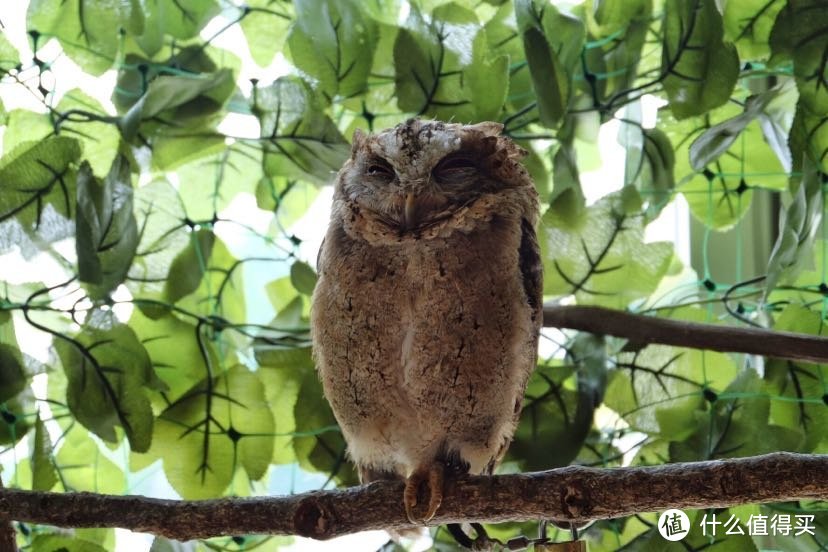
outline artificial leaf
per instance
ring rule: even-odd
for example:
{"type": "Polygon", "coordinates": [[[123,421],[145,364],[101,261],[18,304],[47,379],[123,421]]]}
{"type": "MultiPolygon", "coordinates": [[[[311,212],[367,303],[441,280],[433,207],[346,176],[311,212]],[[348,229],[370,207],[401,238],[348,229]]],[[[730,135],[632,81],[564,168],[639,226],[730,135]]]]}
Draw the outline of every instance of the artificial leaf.
{"type": "Polygon", "coordinates": [[[724,4],[723,18],[725,37],[736,45],[740,57],[744,59],[756,60],[767,58],[770,54],[769,41],[771,30],[778,14],[787,3],[783,0],[742,0],[737,2],[729,1],[724,4]]]}
{"type": "Polygon", "coordinates": [[[750,97],[746,102],[744,112],[723,121],[711,127],[698,136],[690,146],[689,151],[691,167],[696,171],[701,171],[709,164],[717,159],[730,148],[744,129],[761,115],[768,105],[783,88],[775,87],[762,94],[750,97]]]}
{"type": "Polygon", "coordinates": [[[291,265],[290,274],[290,279],[294,288],[301,293],[307,295],[312,295],[316,282],[317,276],[313,269],[308,264],[301,261],[296,261],[291,265]]]}
{"type": "Polygon", "coordinates": [[[558,126],[567,110],[572,96],[571,84],[574,72],[585,38],[585,31],[583,23],[577,19],[560,13],[555,6],[538,0],[520,0],[514,5],[519,29],[523,39],[525,54],[537,99],[540,121],[543,125],[552,128],[558,126]]]}
{"type": "Polygon", "coordinates": [[[53,457],[52,443],[44,423],[38,414],[35,424],[35,431],[31,457],[32,475],[32,479],[33,483],[32,490],[39,491],[49,491],[55,484],[58,480],[53,457]]]}
{"type": "MultiPolygon", "coordinates": [[[[807,363],[794,362],[780,359],[773,359],[768,362],[764,378],[775,394],[788,400],[772,400],[770,408],[770,420],[785,427],[800,431],[804,438],[800,452],[811,452],[822,442],[828,438],[828,409],[825,408],[821,366],[807,363]]],[[[792,303],[781,313],[774,326],[774,330],[819,335],[826,335],[820,313],[792,303]]]]}
{"type": "Polygon", "coordinates": [[[418,10],[413,8],[404,26],[399,31],[393,46],[397,103],[400,110],[458,122],[473,122],[497,117],[505,99],[508,69],[507,57],[491,53],[485,33],[473,12],[454,3],[436,8],[429,19],[418,10]]]}
{"type": "Polygon", "coordinates": [[[26,387],[27,379],[20,352],[14,344],[0,342],[0,405],[19,394],[26,387]]]}
{"type": "Polygon", "coordinates": [[[696,426],[690,436],[680,442],[672,442],[670,446],[670,461],[687,461],[758,455],[780,450],[796,450],[802,441],[802,434],[798,431],[772,423],[769,419],[770,405],[766,385],[753,370],[748,368],[742,371],[724,391],[718,395],[716,401],[707,411],[697,410],[694,417],[696,426]],[[762,435],[762,439],[753,439],[754,435],[762,435]]]}
{"type": "Polygon", "coordinates": [[[350,97],[361,93],[365,88],[372,63],[373,53],[378,40],[376,23],[363,13],[362,4],[353,0],[298,0],[296,4],[296,17],[287,40],[295,65],[318,82],[319,89],[328,101],[337,96],[350,97]]]}
{"type": "Polygon", "coordinates": [[[253,97],[252,111],[259,117],[261,123],[262,141],[264,148],[264,171],[267,176],[285,176],[305,179],[320,185],[329,183],[333,175],[347,158],[350,148],[342,135],[330,119],[306,82],[294,77],[282,77],[269,86],[257,88],[253,97]]]}
{"type": "Polygon", "coordinates": [[[34,395],[30,387],[24,387],[22,391],[17,393],[14,397],[0,404],[0,444],[15,444],[27,434],[31,426],[30,415],[36,408],[34,395]]]}
{"type": "Polygon", "coordinates": [[[20,62],[19,53],[4,34],[0,34],[0,70],[4,73],[8,72],[11,69],[16,67],[20,62]]]}
{"type": "Polygon", "coordinates": [[[54,534],[37,534],[32,541],[31,546],[32,552],[106,552],[106,549],[99,544],[73,536],[54,534]]]}
{"type": "Polygon", "coordinates": [[[295,454],[300,466],[304,469],[326,473],[344,485],[356,484],[357,480],[356,474],[345,455],[346,445],[329,405],[323,396],[321,384],[315,371],[307,370],[303,372],[294,409],[294,416],[296,423],[296,434],[293,441],[295,454]]]}
{"type": "MultiPolygon", "coordinates": [[[[214,214],[222,211],[242,193],[254,193],[261,174],[261,153],[257,151],[251,152],[247,151],[242,144],[237,143],[228,147],[222,138],[219,151],[212,155],[206,155],[204,150],[197,151],[198,161],[188,162],[176,170],[179,180],[178,193],[188,199],[184,206],[186,214],[191,220],[210,220],[214,214]]],[[[214,145],[210,138],[202,142],[175,141],[176,144],[186,145],[186,150],[198,144],[211,149],[214,145]]],[[[159,136],[156,143],[156,153],[163,138],[159,136]]],[[[182,154],[187,154],[175,147],[182,154]]],[[[169,149],[170,155],[175,153],[169,149]]],[[[176,162],[172,166],[176,166],[180,163],[176,162]]]]}
{"type": "Polygon", "coordinates": [[[191,233],[189,243],[175,258],[170,265],[169,271],[164,290],[164,296],[168,302],[173,303],[195,291],[198,287],[206,273],[216,239],[215,235],[210,229],[200,229],[191,233]]]}
{"type": "Polygon", "coordinates": [[[664,8],[662,70],[664,87],[670,102],[670,108],[677,119],[702,114],[725,103],[729,99],[739,73],[739,61],[734,45],[723,42],[723,32],[722,19],[713,0],[668,0],[664,8]]]}
{"type": "Polygon", "coordinates": [[[70,410],[79,422],[106,441],[117,442],[116,425],[123,428],[133,450],[144,451],[148,449],[152,434],[153,416],[145,388],[163,389],[163,383],[157,379],[146,351],[138,340],[134,332],[127,326],[108,320],[97,325],[89,325],[75,338],[58,340],[55,345],[68,381],[66,400],[70,410]]]}
{"type": "Polygon", "coordinates": [[[264,475],[273,454],[274,419],[265,399],[265,389],[258,374],[242,366],[236,365],[220,376],[207,378],[169,406],[158,418],[151,451],[163,459],[165,473],[172,486],[186,499],[205,498],[219,496],[230,483],[238,463],[252,479],[259,479],[264,475]]]}
{"type": "Polygon", "coordinates": [[[585,22],[589,40],[585,43],[584,56],[588,71],[583,83],[593,100],[613,101],[619,99],[617,95],[632,87],[637,71],[653,11],[652,0],[635,0],[622,2],[599,2],[595,8],[594,13],[584,3],[583,18],[585,22]]]}
{"type": "Polygon", "coordinates": [[[140,6],[145,18],[142,33],[136,33],[136,41],[147,55],[152,57],[162,48],[166,35],[179,40],[185,40],[195,37],[211,19],[219,13],[221,5],[215,0],[143,0],[140,6]]]}
{"type": "Polygon", "coordinates": [[[735,105],[729,104],[712,111],[701,117],[688,118],[682,121],[675,120],[666,109],[659,110],[659,128],[665,132],[675,146],[675,176],[679,183],[678,190],[683,193],[693,215],[708,227],[723,231],[729,229],[738,222],[750,206],[754,187],[781,190],[787,187],[788,179],[777,157],[763,138],[761,128],[757,120],[749,123],[725,152],[700,171],[695,171],[690,164],[689,146],[699,136],[718,123],[739,115],[742,111],[735,105]]]}
{"type": "Polygon", "coordinates": [[[131,174],[128,162],[122,155],[115,159],[108,175],[102,182],[93,175],[90,166],[84,162],[78,173],[77,190],[76,247],[78,262],[78,278],[85,283],[89,296],[94,299],[104,298],[123,282],[130,267],[138,244],[138,230],[133,210],[131,174]]]}
{"type": "Polygon", "coordinates": [[[126,488],[126,478],[122,470],[117,467],[98,446],[90,436],[89,432],[76,423],[66,434],[63,442],[57,453],[55,460],[56,467],[61,476],[61,480],[67,492],[76,492],[85,491],[109,494],[123,494],[126,488]]]}
{"type": "Polygon", "coordinates": [[[244,34],[253,60],[261,67],[266,67],[270,64],[277,52],[281,51],[288,33],[288,29],[294,18],[292,3],[287,2],[275,4],[270,0],[251,0],[246,3],[246,10],[239,24],[244,34]]]}
{"type": "Polygon", "coordinates": [[[207,95],[210,91],[221,88],[232,81],[230,69],[220,69],[214,73],[192,74],[187,76],[171,75],[161,75],[150,81],[139,100],[135,102],[123,116],[121,120],[121,132],[126,140],[132,140],[136,135],[141,122],[150,119],[164,111],[176,108],[180,111],[191,110],[198,105],[198,115],[217,110],[220,105],[207,95]],[[209,104],[205,109],[204,103],[209,104]]]}
{"type": "Polygon", "coordinates": [[[544,262],[544,293],[553,295],[574,294],[579,303],[601,305],[625,309],[633,300],[650,295],[667,269],[672,253],[672,246],[667,242],[643,243],[643,222],[640,217],[629,216],[624,211],[620,195],[610,195],[588,208],[578,217],[560,216],[561,209],[552,208],[545,214],[539,234],[544,262]]]}
{"type": "MultiPolygon", "coordinates": [[[[54,36],[60,41],[63,51],[84,70],[92,75],[99,76],[112,66],[117,60],[120,49],[122,31],[141,32],[143,24],[141,18],[136,16],[140,13],[140,6],[133,2],[104,3],[88,0],[33,0],[29,5],[27,13],[27,29],[39,36],[49,37],[54,36]]],[[[41,44],[35,44],[39,49],[41,44]]]]}
{"type": "Polygon", "coordinates": [[[824,203],[823,179],[814,163],[806,158],[804,165],[804,175],[799,183],[789,207],[780,216],[778,237],[770,256],[767,270],[766,289],[769,293],[780,281],[787,282],[795,279],[807,261],[823,217],[824,203]]]}
{"type": "MultiPolygon", "coordinates": [[[[211,343],[200,342],[197,326],[168,313],[156,319],[149,318],[139,309],[135,309],[130,318],[128,324],[146,350],[155,372],[168,389],[165,394],[166,400],[175,401],[204,378],[208,372],[207,365],[215,365],[218,361],[214,348],[211,343]]],[[[160,397],[152,396],[155,408],[166,407],[167,403],[160,397]]]]}
{"type": "Polygon", "coordinates": [[[45,209],[48,205],[63,217],[71,218],[74,213],[75,184],[70,165],[80,157],[80,145],[76,139],[59,136],[53,136],[37,142],[24,142],[4,156],[0,164],[0,222],[15,216],[25,227],[38,229],[45,209]]]}
{"type": "Polygon", "coordinates": [[[120,134],[114,119],[105,110],[98,101],[79,89],[74,89],[67,92],[61,99],[56,108],[65,117],[60,124],[62,134],[70,134],[78,139],[82,147],[84,159],[90,164],[95,176],[102,178],[106,176],[118,153],[120,134]],[[82,112],[98,119],[86,119],[87,115],[78,115],[79,119],[69,115],[74,111],[82,112]]]}

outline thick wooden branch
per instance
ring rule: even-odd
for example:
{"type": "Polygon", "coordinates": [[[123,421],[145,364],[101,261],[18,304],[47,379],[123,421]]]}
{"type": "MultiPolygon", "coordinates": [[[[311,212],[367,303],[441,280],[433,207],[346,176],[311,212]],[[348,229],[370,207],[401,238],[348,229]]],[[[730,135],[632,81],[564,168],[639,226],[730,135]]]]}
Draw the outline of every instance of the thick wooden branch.
{"type": "MultiPolygon", "coordinates": [[[[828,500],[828,455],[776,453],[756,457],[644,467],[599,469],[574,466],[544,472],[491,476],[475,476],[446,482],[443,503],[430,525],[464,521],[494,522],[545,519],[582,521],[617,517],[672,508],[701,508],[807,499],[828,500]]],[[[402,503],[403,483],[383,481],[360,487],[275,498],[232,498],[198,501],[161,500],[135,496],[115,496],[86,493],[48,493],[9,489],[0,489],[0,518],[67,527],[120,527],[181,540],[240,534],[291,534],[324,539],[365,530],[409,527],[402,503]]]]}
{"type": "Polygon", "coordinates": [[[828,339],[811,335],[760,329],[706,324],[639,315],[617,310],[586,306],[553,306],[544,308],[544,326],[580,330],[596,334],[609,335],[626,338],[637,343],[654,343],[725,352],[739,352],[792,360],[819,363],[828,363],[828,339]]]}

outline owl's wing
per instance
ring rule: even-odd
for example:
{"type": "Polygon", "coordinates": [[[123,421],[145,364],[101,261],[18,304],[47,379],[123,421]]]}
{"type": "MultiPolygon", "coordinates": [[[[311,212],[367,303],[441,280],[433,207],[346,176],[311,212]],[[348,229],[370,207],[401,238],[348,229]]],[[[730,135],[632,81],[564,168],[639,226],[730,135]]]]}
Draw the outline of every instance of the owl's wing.
{"type": "Polygon", "coordinates": [[[321,271],[321,259],[322,253],[324,249],[326,238],[323,238],[317,253],[316,266],[316,271],[318,275],[321,271]]]}
{"type": "Polygon", "coordinates": [[[521,241],[519,249],[519,267],[522,275],[524,288],[528,302],[533,311],[533,321],[540,327],[542,315],[542,296],[543,292],[542,275],[542,265],[539,246],[535,229],[528,220],[523,219],[521,228],[522,232],[521,241]]]}

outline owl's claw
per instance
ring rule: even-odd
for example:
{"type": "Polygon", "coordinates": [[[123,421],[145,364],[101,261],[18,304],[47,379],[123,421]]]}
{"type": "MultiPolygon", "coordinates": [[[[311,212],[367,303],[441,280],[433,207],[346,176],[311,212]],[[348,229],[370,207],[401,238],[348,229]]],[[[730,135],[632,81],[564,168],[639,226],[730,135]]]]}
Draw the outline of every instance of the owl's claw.
{"type": "Polygon", "coordinates": [[[410,522],[416,524],[425,524],[434,517],[441,504],[443,495],[444,467],[441,462],[435,462],[426,468],[419,468],[407,478],[404,493],[404,503],[406,514],[410,522]],[[413,510],[418,503],[420,487],[424,482],[427,486],[428,508],[423,516],[418,516],[413,510]]]}

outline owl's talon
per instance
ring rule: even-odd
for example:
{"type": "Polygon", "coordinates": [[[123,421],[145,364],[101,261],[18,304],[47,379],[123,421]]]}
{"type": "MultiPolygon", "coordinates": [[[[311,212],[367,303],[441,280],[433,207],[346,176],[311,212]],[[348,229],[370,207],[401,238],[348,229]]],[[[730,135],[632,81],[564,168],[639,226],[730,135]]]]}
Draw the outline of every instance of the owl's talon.
{"type": "Polygon", "coordinates": [[[442,502],[444,474],[444,467],[440,462],[435,462],[428,467],[418,469],[407,478],[404,493],[404,504],[407,517],[412,524],[425,524],[434,517],[442,502]],[[413,511],[418,503],[419,486],[426,482],[428,493],[428,508],[423,516],[419,516],[413,511]]]}

